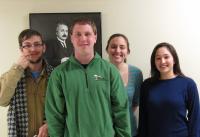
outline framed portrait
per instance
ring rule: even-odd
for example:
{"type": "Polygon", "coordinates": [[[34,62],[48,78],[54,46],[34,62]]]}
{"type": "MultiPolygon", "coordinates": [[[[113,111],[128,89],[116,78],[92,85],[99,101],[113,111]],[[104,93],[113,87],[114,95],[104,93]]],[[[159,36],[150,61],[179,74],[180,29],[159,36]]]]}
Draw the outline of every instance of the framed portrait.
{"type": "Polygon", "coordinates": [[[45,57],[48,63],[54,67],[67,60],[69,56],[73,53],[73,47],[71,42],[69,33],[69,29],[71,25],[74,20],[80,17],[85,17],[90,19],[94,21],[97,27],[97,41],[94,47],[95,51],[102,56],[102,44],[101,23],[101,13],[99,12],[82,12],[80,13],[30,13],[29,16],[29,20],[30,28],[36,30],[41,33],[44,39],[47,49],[45,53],[45,57]]]}

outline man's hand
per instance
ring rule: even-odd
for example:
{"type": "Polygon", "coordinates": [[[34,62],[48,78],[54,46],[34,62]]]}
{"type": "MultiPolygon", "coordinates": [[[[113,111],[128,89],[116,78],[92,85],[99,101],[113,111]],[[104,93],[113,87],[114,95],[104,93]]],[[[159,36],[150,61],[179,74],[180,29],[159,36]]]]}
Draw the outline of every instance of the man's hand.
{"type": "Polygon", "coordinates": [[[48,127],[46,123],[42,125],[39,129],[39,133],[37,137],[48,137],[48,127]]]}
{"type": "Polygon", "coordinates": [[[30,56],[29,55],[25,55],[21,52],[20,56],[16,64],[20,65],[22,68],[26,69],[28,66],[30,62],[29,61],[30,56]]]}

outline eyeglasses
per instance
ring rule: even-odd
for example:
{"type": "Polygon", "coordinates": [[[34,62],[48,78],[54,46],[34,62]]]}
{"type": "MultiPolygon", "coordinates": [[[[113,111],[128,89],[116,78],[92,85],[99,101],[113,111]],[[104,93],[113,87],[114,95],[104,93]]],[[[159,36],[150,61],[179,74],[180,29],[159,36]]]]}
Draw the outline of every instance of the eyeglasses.
{"type": "Polygon", "coordinates": [[[28,44],[21,46],[23,49],[31,49],[33,47],[37,49],[38,49],[43,46],[43,43],[35,43],[31,44],[28,44]]]}

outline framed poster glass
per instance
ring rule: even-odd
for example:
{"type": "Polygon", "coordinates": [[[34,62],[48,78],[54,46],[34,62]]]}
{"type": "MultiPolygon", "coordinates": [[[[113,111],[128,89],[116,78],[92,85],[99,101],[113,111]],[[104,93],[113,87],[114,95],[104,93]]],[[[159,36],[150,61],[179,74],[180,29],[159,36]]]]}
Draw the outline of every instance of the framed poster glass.
{"type": "Polygon", "coordinates": [[[80,17],[84,17],[89,18],[94,21],[97,27],[97,41],[94,48],[96,52],[102,56],[102,45],[101,24],[101,13],[99,12],[82,12],[80,13],[31,13],[29,14],[29,18],[30,28],[39,31],[42,35],[44,39],[47,49],[45,55],[45,57],[49,64],[55,67],[61,63],[67,60],[69,56],[73,53],[73,48],[72,44],[70,40],[69,31],[72,21],[80,17]]]}

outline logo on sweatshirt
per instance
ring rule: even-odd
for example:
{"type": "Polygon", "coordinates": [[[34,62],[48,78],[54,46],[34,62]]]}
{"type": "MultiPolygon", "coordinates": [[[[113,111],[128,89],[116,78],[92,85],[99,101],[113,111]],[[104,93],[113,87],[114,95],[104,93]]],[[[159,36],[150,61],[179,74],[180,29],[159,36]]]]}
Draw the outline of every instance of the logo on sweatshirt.
{"type": "Polygon", "coordinates": [[[96,75],[93,75],[95,80],[100,80],[105,79],[103,77],[95,74],[96,75]]]}

